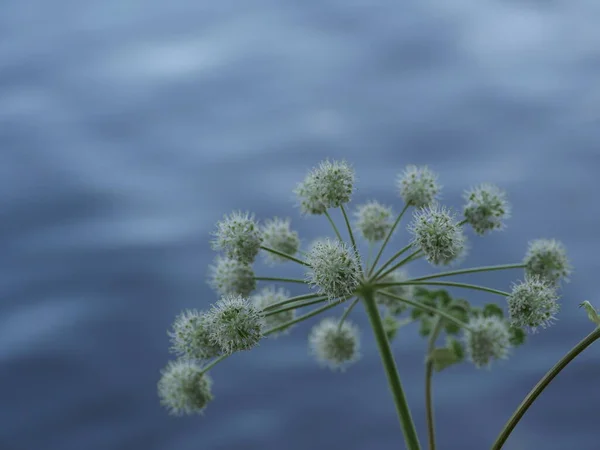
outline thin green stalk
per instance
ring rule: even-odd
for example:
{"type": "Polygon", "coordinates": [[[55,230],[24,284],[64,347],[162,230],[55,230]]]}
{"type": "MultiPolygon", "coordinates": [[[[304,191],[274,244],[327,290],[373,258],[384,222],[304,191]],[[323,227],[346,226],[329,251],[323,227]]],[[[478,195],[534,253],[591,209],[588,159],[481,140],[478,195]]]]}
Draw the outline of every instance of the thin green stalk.
{"type": "Polygon", "coordinates": [[[298,263],[305,266],[310,267],[310,265],[306,262],[300,259],[293,257],[294,256],[279,251],[266,246],[261,245],[260,248],[264,250],[277,255],[285,258],[298,263]]]}
{"type": "Polygon", "coordinates": [[[287,304],[303,300],[306,300],[318,297],[323,297],[321,294],[317,293],[313,293],[309,294],[306,294],[293,297],[287,299],[280,302],[274,303],[264,308],[263,311],[267,311],[287,304]]]}
{"type": "Polygon", "coordinates": [[[375,260],[369,272],[368,276],[370,277],[382,254],[395,229],[399,223],[402,217],[410,205],[406,204],[396,219],[392,227],[388,233],[381,247],[380,248],[375,260]]]}
{"type": "Polygon", "coordinates": [[[339,231],[333,220],[330,215],[328,211],[325,211],[325,215],[333,228],[334,231],[337,237],[340,242],[343,242],[343,240],[339,231]]]}
{"type": "Polygon", "coordinates": [[[527,266],[521,262],[517,264],[510,264],[489,266],[485,266],[474,268],[470,268],[452,271],[444,272],[439,273],[416,278],[413,279],[413,281],[419,281],[438,278],[456,275],[471,273],[490,271],[498,270],[511,269],[524,268],[527,266]]]}
{"type": "Polygon", "coordinates": [[[321,298],[298,304],[291,305],[280,309],[275,310],[271,310],[267,312],[265,312],[264,316],[267,317],[273,315],[290,310],[298,309],[299,308],[309,306],[315,304],[326,302],[328,300],[325,296],[324,298],[321,298]]]}
{"type": "Polygon", "coordinates": [[[352,246],[355,252],[358,254],[358,248],[357,248],[354,236],[348,217],[345,209],[343,205],[339,205],[344,218],[348,231],[352,246]]]}
{"type": "Polygon", "coordinates": [[[376,340],[386,374],[390,389],[393,395],[394,401],[406,444],[408,450],[420,450],[420,446],[414,423],[408,406],[396,365],[376,302],[375,303],[374,294],[372,290],[364,290],[362,294],[365,306],[376,340]]]}
{"type": "Polygon", "coordinates": [[[376,279],[379,280],[383,278],[395,270],[408,262],[422,250],[418,249],[402,260],[396,264],[391,268],[387,270],[383,273],[379,273],[382,271],[378,271],[378,275],[376,275],[376,279]]]}
{"type": "Polygon", "coordinates": [[[370,273],[372,267],[370,264],[371,259],[373,255],[372,256],[373,250],[373,246],[374,248],[373,242],[370,241],[368,245],[368,254],[367,259],[365,263],[365,268],[364,273],[370,273]]]}
{"type": "Polygon", "coordinates": [[[433,314],[437,314],[443,317],[459,326],[464,329],[469,331],[473,331],[467,324],[454,317],[450,314],[444,311],[434,307],[427,305],[423,303],[417,302],[403,298],[385,291],[386,290],[378,290],[377,293],[403,302],[416,308],[433,314]]]}
{"type": "Polygon", "coordinates": [[[295,283],[306,284],[306,280],[300,279],[287,278],[275,277],[254,277],[255,280],[260,281],[273,281],[286,282],[295,283]]]}
{"type": "Polygon", "coordinates": [[[338,325],[338,331],[340,330],[343,323],[351,311],[359,301],[360,299],[358,296],[346,309],[340,319],[338,325]]]}
{"type": "Polygon", "coordinates": [[[379,268],[373,277],[373,278],[377,278],[380,273],[387,267],[392,263],[395,262],[393,261],[411,248],[413,244],[412,243],[407,245],[394,254],[390,259],[379,268]]]}
{"type": "MultiPolygon", "coordinates": [[[[273,333],[280,331],[289,327],[290,326],[310,318],[336,306],[340,303],[338,302],[333,302],[309,312],[292,320],[286,322],[276,327],[269,329],[262,335],[267,336],[273,333]]],[[[208,364],[202,368],[202,373],[206,372],[218,363],[234,353],[226,353],[216,358],[208,364]]]]}
{"type": "Polygon", "coordinates": [[[406,281],[390,283],[378,283],[377,286],[380,287],[386,287],[406,285],[422,285],[426,286],[430,285],[439,286],[443,286],[458,287],[482,291],[492,293],[506,297],[510,295],[509,293],[491,288],[471,284],[455,282],[446,282],[424,281],[426,282],[418,281],[408,280],[406,281]]]}
{"type": "Polygon", "coordinates": [[[426,360],[425,381],[425,394],[426,412],[428,435],[429,450],[435,450],[436,446],[435,439],[434,412],[433,401],[432,378],[433,374],[433,362],[431,358],[431,354],[435,348],[435,344],[443,326],[443,321],[441,316],[438,315],[428,343],[428,356],[426,360]]]}
{"type": "Polygon", "coordinates": [[[507,422],[492,446],[492,450],[500,450],[512,431],[528,409],[542,392],[563,369],[574,359],[596,340],[600,338],[600,327],[597,327],[574,347],[554,365],[534,387],[525,398],[507,422]]]}

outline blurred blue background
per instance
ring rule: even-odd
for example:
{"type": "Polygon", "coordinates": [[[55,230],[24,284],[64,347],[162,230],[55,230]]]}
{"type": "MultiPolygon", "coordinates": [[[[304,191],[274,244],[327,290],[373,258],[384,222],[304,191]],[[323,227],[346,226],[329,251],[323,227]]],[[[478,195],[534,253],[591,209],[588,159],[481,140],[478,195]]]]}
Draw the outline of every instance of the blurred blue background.
{"type": "MultiPolygon", "coordinates": [[[[471,251],[462,266],[520,262],[530,238],[557,238],[566,244],[575,272],[563,290],[563,309],[555,326],[536,335],[491,371],[478,371],[466,363],[435,376],[436,416],[440,449],[487,449],[516,406],[545,371],[593,327],[577,304],[586,299],[598,305],[597,285],[600,214],[600,129],[600,4],[596,0],[564,2],[454,0],[450,1],[242,1],[194,2],[188,0],[152,1],[3,0],[0,13],[0,450],[110,450],[399,449],[404,445],[377,351],[362,307],[350,315],[362,328],[364,358],[342,375],[320,368],[307,353],[306,336],[315,319],[296,327],[289,337],[265,341],[258,349],[226,359],[212,370],[215,398],[202,417],[173,418],[160,407],[155,389],[160,370],[171,357],[166,331],[182,308],[206,308],[217,299],[205,280],[214,255],[208,244],[216,221],[235,209],[251,210],[262,220],[277,215],[289,217],[305,243],[331,232],[324,217],[301,218],[291,191],[311,167],[327,157],[348,160],[356,168],[358,180],[353,206],[371,198],[402,209],[393,181],[406,164],[427,164],[441,176],[444,203],[459,209],[463,190],[486,180],[507,189],[514,211],[505,231],[480,238],[469,232],[471,251]]],[[[597,416],[600,347],[596,344],[564,371],[522,420],[507,443],[506,449],[598,449],[597,416]]],[[[413,326],[401,331],[393,347],[422,442],[426,446],[423,400],[423,358],[426,345],[413,326]]],[[[520,270],[467,276],[458,279],[508,290],[523,274],[520,270]]],[[[301,268],[289,264],[271,269],[259,260],[257,275],[302,276],[301,268]]],[[[455,292],[478,304],[499,299],[482,293],[455,292]]],[[[409,238],[403,226],[386,253],[390,255],[409,238]]],[[[416,275],[435,271],[419,261],[409,270],[416,275]]]]}

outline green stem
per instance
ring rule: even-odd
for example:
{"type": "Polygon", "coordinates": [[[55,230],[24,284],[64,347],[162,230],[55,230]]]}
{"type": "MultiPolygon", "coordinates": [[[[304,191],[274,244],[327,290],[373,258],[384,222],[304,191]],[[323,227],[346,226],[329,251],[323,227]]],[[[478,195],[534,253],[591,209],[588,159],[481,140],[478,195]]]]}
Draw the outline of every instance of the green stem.
{"type": "Polygon", "coordinates": [[[360,299],[358,296],[346,309],[340,319],[338,325],[338,332],[341,328],[343,323],[351,311],[359,301],[360,299]]]}
{"type": "Polygon", "coordinates": [[[277,255],[298,263],[305,266],[310,267],[310,265],[306,262],[300,259],[293,257],[294,256],[279,251],[266,246],[261,245],[260,248],[264,250],[277,255]]]}
{"type": "Polygon", "coordinates": [[[492,293],[506,297],[510,295],[509,293],[491,288],[471,284],[455,282],[443,282],[427,281],[423,282],[419,281],[408,280],[408,281],[389,283],[379,283],[375,286],[380,287],[386,287],[406,285],[422,285],[426,286],[430,285],[443,286],[458,287],[482,291],[492,293]]]}
{"type": "Polygon", "coordinates": [[[392,227],[388,233],[381,247],[380,248],[375,260],[369,272],[368,276],[370,277],[382,254],[395,229],[399,223],[402,217],[410,205],[406,204],[397,218],[392,227]]]}
{"type": "Polygon", "coordinates": [[[318,297],[324,297],[320,294],[316,293],[312,293],[310,294],[306,294],[289,298],[280,302],[274,303],[262,309],[265,311],[265,312],[269,310],[295,302],[303,300],[306,300],[318,297]]]}
{"type": "Polygon", "coordinates": [[[273,311],[269,311],[264,314],[265,318],[266,317],[273,315],[290,310],[292,310],[324,302],[326,302],[328,299],[325,297],[317,299],[311,301],[305,302],[298,304],[292,305],[279,309],[273,311]]]}
{"type": "Polygon", "coordinates": [[[343,205],[339,205],[344,218],[348,231],[351,242],[355,253],[358,255],[358,251],[353,233],[347,214],[345,209],[343,205]]]}
{"type": "Polygon", "coordinates": [[[330,215],[328,211],[325,211],[325,215],[333,228],[334,231],[337,237],[340,242],[343,242],[343,240],[339,231],[333,220],[330,215]]]}
{"type": "Polygon", "coordinates": [[[383,273],[381,275],[380,271],[382,270],[378,271],[378,275],[376,275],[376,279],[378,279],[378,280],[383,278],[395,270],[408,262],[414,257],[422,250],[418,249],[405,258],[383,273]]]}
{"type": "Polygon", "coordinates": [[[287,278],[275,277],[254,277],[255,280],[260,281],[273,281],[286,282],[295,283],[306,284],[307,282],[306,280],[300,279],[287,278]]]}
{"type": "Polygon", "coordinates": [[[438,316],[429,340],[428,349],[428,356],[426,361],[425,382],[425,391],[426,413],[428,434],[429,450],[435,450],[436,446],[435,441],[434,412],[433,403],[432,378],[433,374],[433,362],[431,359],[431,354],[435,348],[435,344],[442,329],[443,323],[442,317],[438,316]]]}
{"type": "Polygon", "coordinates": [[[403,302],[416,308],[430,313],[439,315],[454,323],[464,329],[469,331],[473,331],[467,324],[454,317],[450,314],[444,311],[434,307],[427,305],[423,303],[417,302],[403,298],[385,291],[386,290],[378,290],[377,293],[403,302]]]}
{"type": "Polygon", "coordinates": [[[382,271],[386,269],[390,264],[394,262],[394,260],[400,256],[411,248],[413,244],[412,243],[407,245],[394,254],[394,255],[379,268],[373,277],[373,278],[377,278],[382,271]]]}
{"type": "Polygon", "coordinates": [[[414,423],[407,402],[391,349],[385,331],[382,320],[377,307],[372,290],[364,290],[362,294],[365,306],[376,340],[386,374],[390,389],[393,395],[394,401],[406,444],[408,450],[420,450],[420,446],[414,423]]]}
{"type": "Polygon", "coordinates": [[[525,268],[527,265],[520,263],[516,264],[511,264],[488,266],[483,266],[481,267],[464,269],[439,273],[413,279],[413,281],[419,281],[438,278],[456,275],[488,271],[501,270],[508,269],[525,268]]]}
{"type": "Polygon", "coordinates": [[[492,446],[492,450],[500,450],[510,434],[527,410],[541,393],[564,368],[590,345],[600,337],[600,327],[597,327],[574,347],[550,369],[528,394],[508,421],[492,446]]]}

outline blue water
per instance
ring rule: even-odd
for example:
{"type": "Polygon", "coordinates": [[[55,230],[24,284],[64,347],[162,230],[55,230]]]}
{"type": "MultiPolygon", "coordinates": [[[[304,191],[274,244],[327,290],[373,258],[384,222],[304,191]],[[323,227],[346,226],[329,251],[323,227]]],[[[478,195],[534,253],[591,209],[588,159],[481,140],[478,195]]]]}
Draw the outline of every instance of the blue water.
{"type": "MultiPolygon", "coordinates": [[[[465,363],[435,377],[436,416],[440,449],[486,449],[525,394],[556,360],[592,329],[578,303],[586,299],[600,305],[597,289],[600,212],[600,131],[600,4],[595,0],[565,2],[505,1],[282,1],[156,2],[3,0],[0,15],[0,450],[110,450],[399,449],[403,442],[378,355],[361,307],[350,316],[361,326],[364,358],[342,375],[323,370],[307,355],[306,336],[314,320],[296,327],[290,337],[265,341],[258,349],[228,358],[212,370],[215,398],[203,417],[173,418],[160,407],[155,390],[160,370],[170,358],[166,331],[183,308],[205,308],[217,299],[205,281],[214,254],[208,245],[215,222],[234,209],[248,209],[262,220],[277,215],[289,217],[305,243],[331,232],[324,217],[300,218],[291,190],[310,168],[326,157],[347,159],[358,171],[354,204],[373,198],[401,209],[393,180],[406,164],[427,164],[441,175],[444,203],[460,208],[462,190],[485,180],[507,189],[515,212],[505,231],[480,238],[470,235],[472,249],[463,267],[521,261],[529,239],[547,237],[564,241],[576,270],[563,291],[563,309],[555,326],[535,336],[491,371],[478,371],[465,363]]],[[[596,344],[567,368],[525,416],[506,445],[506,449],[598,449],[597,416],[600,349],[596,344]]],[[[423,360],[425,344],[412,327],[400,333],[393,347],[417,427],[426,446],[423,401],[423,360]]],[[[465,280],[508,290],[521,271],[473,275],[465,280]]],[[[287,265],[271,269],[259,262],[255,270],[262,275],[301,276],[300,268],[287,265]]],[[[498,299],[462,291],[474,304],[498,299]]],[[[408,235],[402,230],[389,251],[403,246],[408,235]]],[[[419,262],[410,270],[416,274],[430,273],[432,269],[419,262]]]]}

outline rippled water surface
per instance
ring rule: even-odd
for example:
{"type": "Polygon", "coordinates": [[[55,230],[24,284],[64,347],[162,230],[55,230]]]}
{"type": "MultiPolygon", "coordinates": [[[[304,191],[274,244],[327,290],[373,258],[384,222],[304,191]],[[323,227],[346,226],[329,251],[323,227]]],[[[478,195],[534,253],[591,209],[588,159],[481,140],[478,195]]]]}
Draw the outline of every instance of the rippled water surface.
{"type": "MultiPolygon", "coordinates": [[[[314,321],[301,324],[286,338],[267,341],[254,351],[235,355],[212,369],[215,399],[202,417],[172,418],[159,405],[155,389],[160,369],[169,361],[167,330],[176,314],[185,308],[205,308],[217,299],[206,283],[207,268],[215,256],[208,245],[215,222],[234,209],[252,210],[261,221],[274,215],[289,216],[305,243],[331,232],[324,217],[300,218],[291,190],[323,158],[346,158],[357,170],[358,181],[354,204],[373,198],[402,209],[393,180],[406,164],[427,164],[441,176],[444,203],[460,208],[463,189],[487,180],[508,190],[514,213],[505,231],[480,238],[470,235],[471,251],[462,266],[519,262],[530,238],[551,237],[564,241],[576,270],[563,291],[563,308],[558,322],[490,371],[477,371],[467,364],[447,370],[435,378],[436,414],[440,449],[488,449],[507,418],[539,377],[592,328],[577,303],[587,299],[600,305],[595,281],[598,270],[600,135],[600,4],[595,1],[552,2],[455,0],[448,2],[321,1],[119,2],[3,0],[0,12],[0,448],[4,450],[381,449],[401,449],[402,438],[375,345],[361,307],[350,316],[362,329],[364,359],[341,375],[320,368],[306,353],[306,335],[314,321]]],[[[596,345],[560,375],[519,424],[505,449],[598,449],[597,415],[600,350],[596,345]]],[[[400,333],[393,347],[419,432],[425,437],[423,398],[423,341],[412,327],[400,333]]],[[[476,274],[464,280],[506,289],[522,273],[476,274]]],[[[288,265],[271,269],[259,261],[255,269],[260,275],[302,276],[300,268],[288,265]]],[[[474,304],[498,299],[462,291],[474,304]]],[[[409,236],[402,230],[389,250],[398,249],[409,236]]],[[[411,271],[430,274],[432,269],[418,262],[411,271]]]]}

